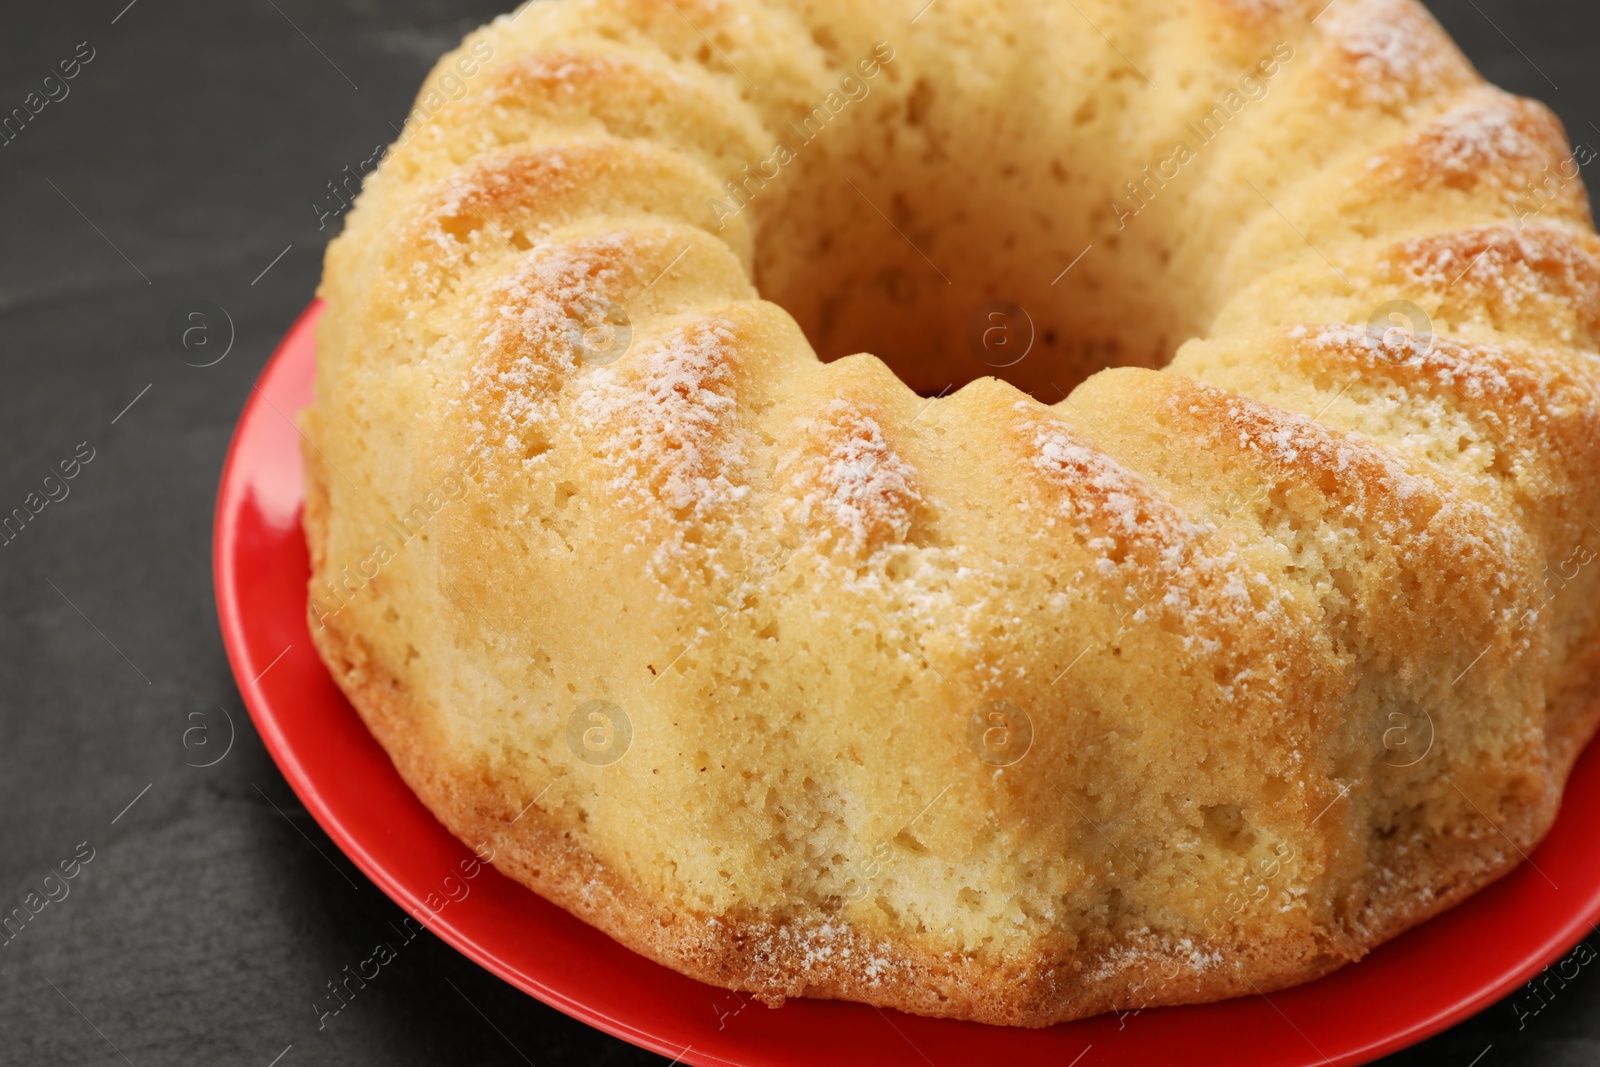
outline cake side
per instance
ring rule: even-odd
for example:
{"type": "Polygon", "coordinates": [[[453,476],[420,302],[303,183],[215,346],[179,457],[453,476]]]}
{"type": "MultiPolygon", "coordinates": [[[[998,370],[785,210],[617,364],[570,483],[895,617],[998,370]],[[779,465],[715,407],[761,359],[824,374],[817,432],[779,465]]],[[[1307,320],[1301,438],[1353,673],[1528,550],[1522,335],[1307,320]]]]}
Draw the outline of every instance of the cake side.
{"type": "MultiPolygon", "coordinates": [[[[412,789],[456,837],[481,853],[489,846],[497,869],[648,958],[712,985],[748,992],[775,1008],[791,995],[856,1000],[918,1014],[960,1018],[1000,1025],[1043,1026],[1110,1011],[1214,1001],[1234,996],[1270,992],[1314,979],[1460,902],[1517,866],[1548,830],[1555,809],[1536,812],[1507,840],[1450,841],[1446,848],[1382,856],[1387,877],[1359,904],[1364,936],[1343,954],[1310,955],[1259,943],[1139,944],[1088,961],[1058,950],[992,962],[866,937],[847,926],[803,916],[790,923],[763,915],[695,914],[620,877],[538,807],[508,815],[504,796],[463,753],[463,763],[441,758],[437,734],[425,725],[444,710],[416,708],[412,694],[352,634],[313,622],[312,636],[334,676],[412,789]],[[1228,965],[1196,967],[1196,959],[1216,951],[1228,965]]],[[[1551,741],[1553,779],[1557,791],[1600,720],[1600,640],[1574,664],[1552,715],[1566,725],[1551,741]]],[[[325,545],[326,510],[321,459],[308,453],[307,535],[315,550],[325,545]]]]}

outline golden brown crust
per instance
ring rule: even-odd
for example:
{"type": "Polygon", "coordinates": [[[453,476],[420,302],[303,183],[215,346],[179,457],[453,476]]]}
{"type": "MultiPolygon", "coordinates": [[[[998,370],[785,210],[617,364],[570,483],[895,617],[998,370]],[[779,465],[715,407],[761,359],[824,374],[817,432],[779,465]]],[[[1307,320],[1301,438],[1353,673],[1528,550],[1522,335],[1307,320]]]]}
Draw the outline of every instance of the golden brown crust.
{"type": "MultiPolygon", "coordinates": [[[[1229,972],[1196,972],[1192,952],[1148,949],[1100,982],[1085,981],[1068,954],[1013,961],[1005,970],[850,935],[850,931],[784,928],[734,915],[711,916],[682,912],[621,879],[536,808],[525,812],[514,830],[500,791],[473,768],[443,765],[424,719],[440,711],[421,712],[404,686],[335,620],[322,627],[312,620],[312,635],[321,657],[407,783],[458,840],[493,847],[494,865],[506,875],[654,961],[716,986],[745,991],[775,1007],[791,996],[856,1000],[918,1014],[962,1018],[999,1025],[1044,1026],[1113,1010],[1199,1003],[1276,990],[1318,978],[1455,905],[1516,867],[1546,833],[1557,812],[1553,806],[1531,813],[1506,838],[1459,842],[1401,856],[1379,852],[1373,857],[1391,877],[1374,885],[1352,919],[1360,935],[1335,949],[1276,960],[1264,945],[1222,945],[1236,966],[1229,972]],[[833,966],[815,966],[820,949],[837,960],[833,966]],[[868,975],[856,961],[864,957],[874,961],[868,975]]],[[[1577,756],[1600,723],[1599,641],[1570,670],[1571,679],[1550,712],[1561,727],[1548,739],[1557,797],[1577,756]]],[[[325,554],[326,493],[322,461],[307,449],[306,533],[315,560],[325,554]]]]}
{"type": "Polygon", "coordinates": [[[1270,991],[1326,973],[1501,876],[1549,830],[1571,764],[1600,718],[1600,444],[1600,252],[1558,123],[1543,108],[1489,89],[1410,0],[1345,0],[1309,27],[1298,3],[1127,4],[1107,39],[1055,4],[947,0],[911,29],[889,4],[541,4],[478,33],[436,71],[491,52],[459,98],[413,122],[329,249],[315,404],[305,417],[312,636],[339,683],[420,799],[463,841],[493,844],[500,869],[631,947],[692,976],[767,998],[827,996],[986,1022],[1036,1026],[1093,1013],[1270,991]],[[1130,134],[1119,109],[1159,116],[1130,134]],[[925,393],[995,370],[940,400],[925,393]]]}

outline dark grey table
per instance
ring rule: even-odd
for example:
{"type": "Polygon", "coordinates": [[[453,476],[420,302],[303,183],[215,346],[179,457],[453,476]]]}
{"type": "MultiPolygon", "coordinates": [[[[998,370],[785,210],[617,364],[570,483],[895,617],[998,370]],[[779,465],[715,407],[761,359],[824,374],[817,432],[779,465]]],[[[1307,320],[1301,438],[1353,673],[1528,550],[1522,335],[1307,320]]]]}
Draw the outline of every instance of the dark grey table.
{"type": "MultiPolygon", "coordinates": [[[[343,966],[363,958],[401,913],[342,856],[297,803],[253,732],[226,664],[213,609],[209,543],[214,492],[232,426],[259,368],[315,287],[326,237],[312,203],[393,134],[430,62],[510,0],[118,0],[0,5],[0,112],[21,104],[65,59],[78,74],[0,153],[1,511],[40,491],[56,496],[0,554],[0,911],[21,905],[63,861],[77,874],[0,952],[0,1064],[205,1064],[212,1065],[637,1064],[666,1062],[593,1031],[505,985],[425,934],[320,1032],[313,1003],[343,966]],[[229,358],[203,370],[180,363],[166,341],[171,315],[198,298],[226,307],[238,333],[229,358]],[[235,745],[215,766],[202,738],[221,735],[224,710],[239,727],[235,745]],[[73,480],[44,482],[61,462],[78,459],[73,480]]],[[[1552,104],[1576,140],[1600,144],[1600,16],[1585,0],[1436,0],[1434,10],[1492,81],[1552,104]]],[[[1600,1064],[1600,979],[1589,968],[1526,1020],[1505,1003],[1389,1062],[1393,1064],[1600,1064]]],[[[1227,1051],[1196,1050],[1195,1063],[1229,1061],[1227,1051]]]]}

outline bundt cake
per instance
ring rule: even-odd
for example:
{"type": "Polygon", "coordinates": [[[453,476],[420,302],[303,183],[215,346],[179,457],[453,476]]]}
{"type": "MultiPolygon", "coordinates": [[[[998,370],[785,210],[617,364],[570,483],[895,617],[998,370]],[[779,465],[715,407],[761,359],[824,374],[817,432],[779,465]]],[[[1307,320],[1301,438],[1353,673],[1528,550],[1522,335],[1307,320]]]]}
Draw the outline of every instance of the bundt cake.
{"type": "Polygon", "coordinates": [[[639,952],[696,978],[763,998],[829,997],[992,1023],[1038,1026],[1104,1011],[1264,992],[1322,975],[1467,896],[1523,860],[1552,823],[1572,761],[1595,728],[1600,527],[1600,252],[1573,153],[1550,111],[1489,87],[1412,0],[540,0],[485,26],[441,62],[326,255],[315,401],[305,414],[311,632],[337,680],[424,804],[502,871],[639,952]]]}

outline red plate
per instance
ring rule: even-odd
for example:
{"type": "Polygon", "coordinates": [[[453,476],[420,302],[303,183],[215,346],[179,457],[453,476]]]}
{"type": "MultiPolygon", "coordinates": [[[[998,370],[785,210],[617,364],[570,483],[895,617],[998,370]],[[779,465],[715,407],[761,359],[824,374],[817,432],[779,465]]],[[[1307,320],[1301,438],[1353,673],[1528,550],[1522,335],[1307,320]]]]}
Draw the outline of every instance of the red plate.
{"type": "Polygon", "coordinates": [[[321,308],[315,303],[296,323],[264,370],[236,429],[219,490],[214,539],[214,572],[221,629],[236,679],[264,742],[292,787],[329,836],[382,890],[414,916],[437,910],[427,923],[434,933],[515,987],[610,1034],[689,1064],[776,1065],[825,1064],[865,1066],[986,1063],[1067,1065],[1228,1063],[1253,1067],[1362,1063],[1425,1038],[1504,997],[1587,933],[1600,915],[1600,768],[1592,751],[1579,760],[1558,822],[1533,859],[1456,909],[1378,949],[1367,959],[1314,983],[1264,997],[1098,1018],[1034,1031],[922,1018],[851,1003],[791,999],[779,1011],[686,978],[637,955],[488,867],[467,878],[459,865],[472,855],[415,799],[312,650],[305,617],[308,557],[300,526],[302,468],[293,414],[309,401],[314,361],[313,327],[321,308]]]}

